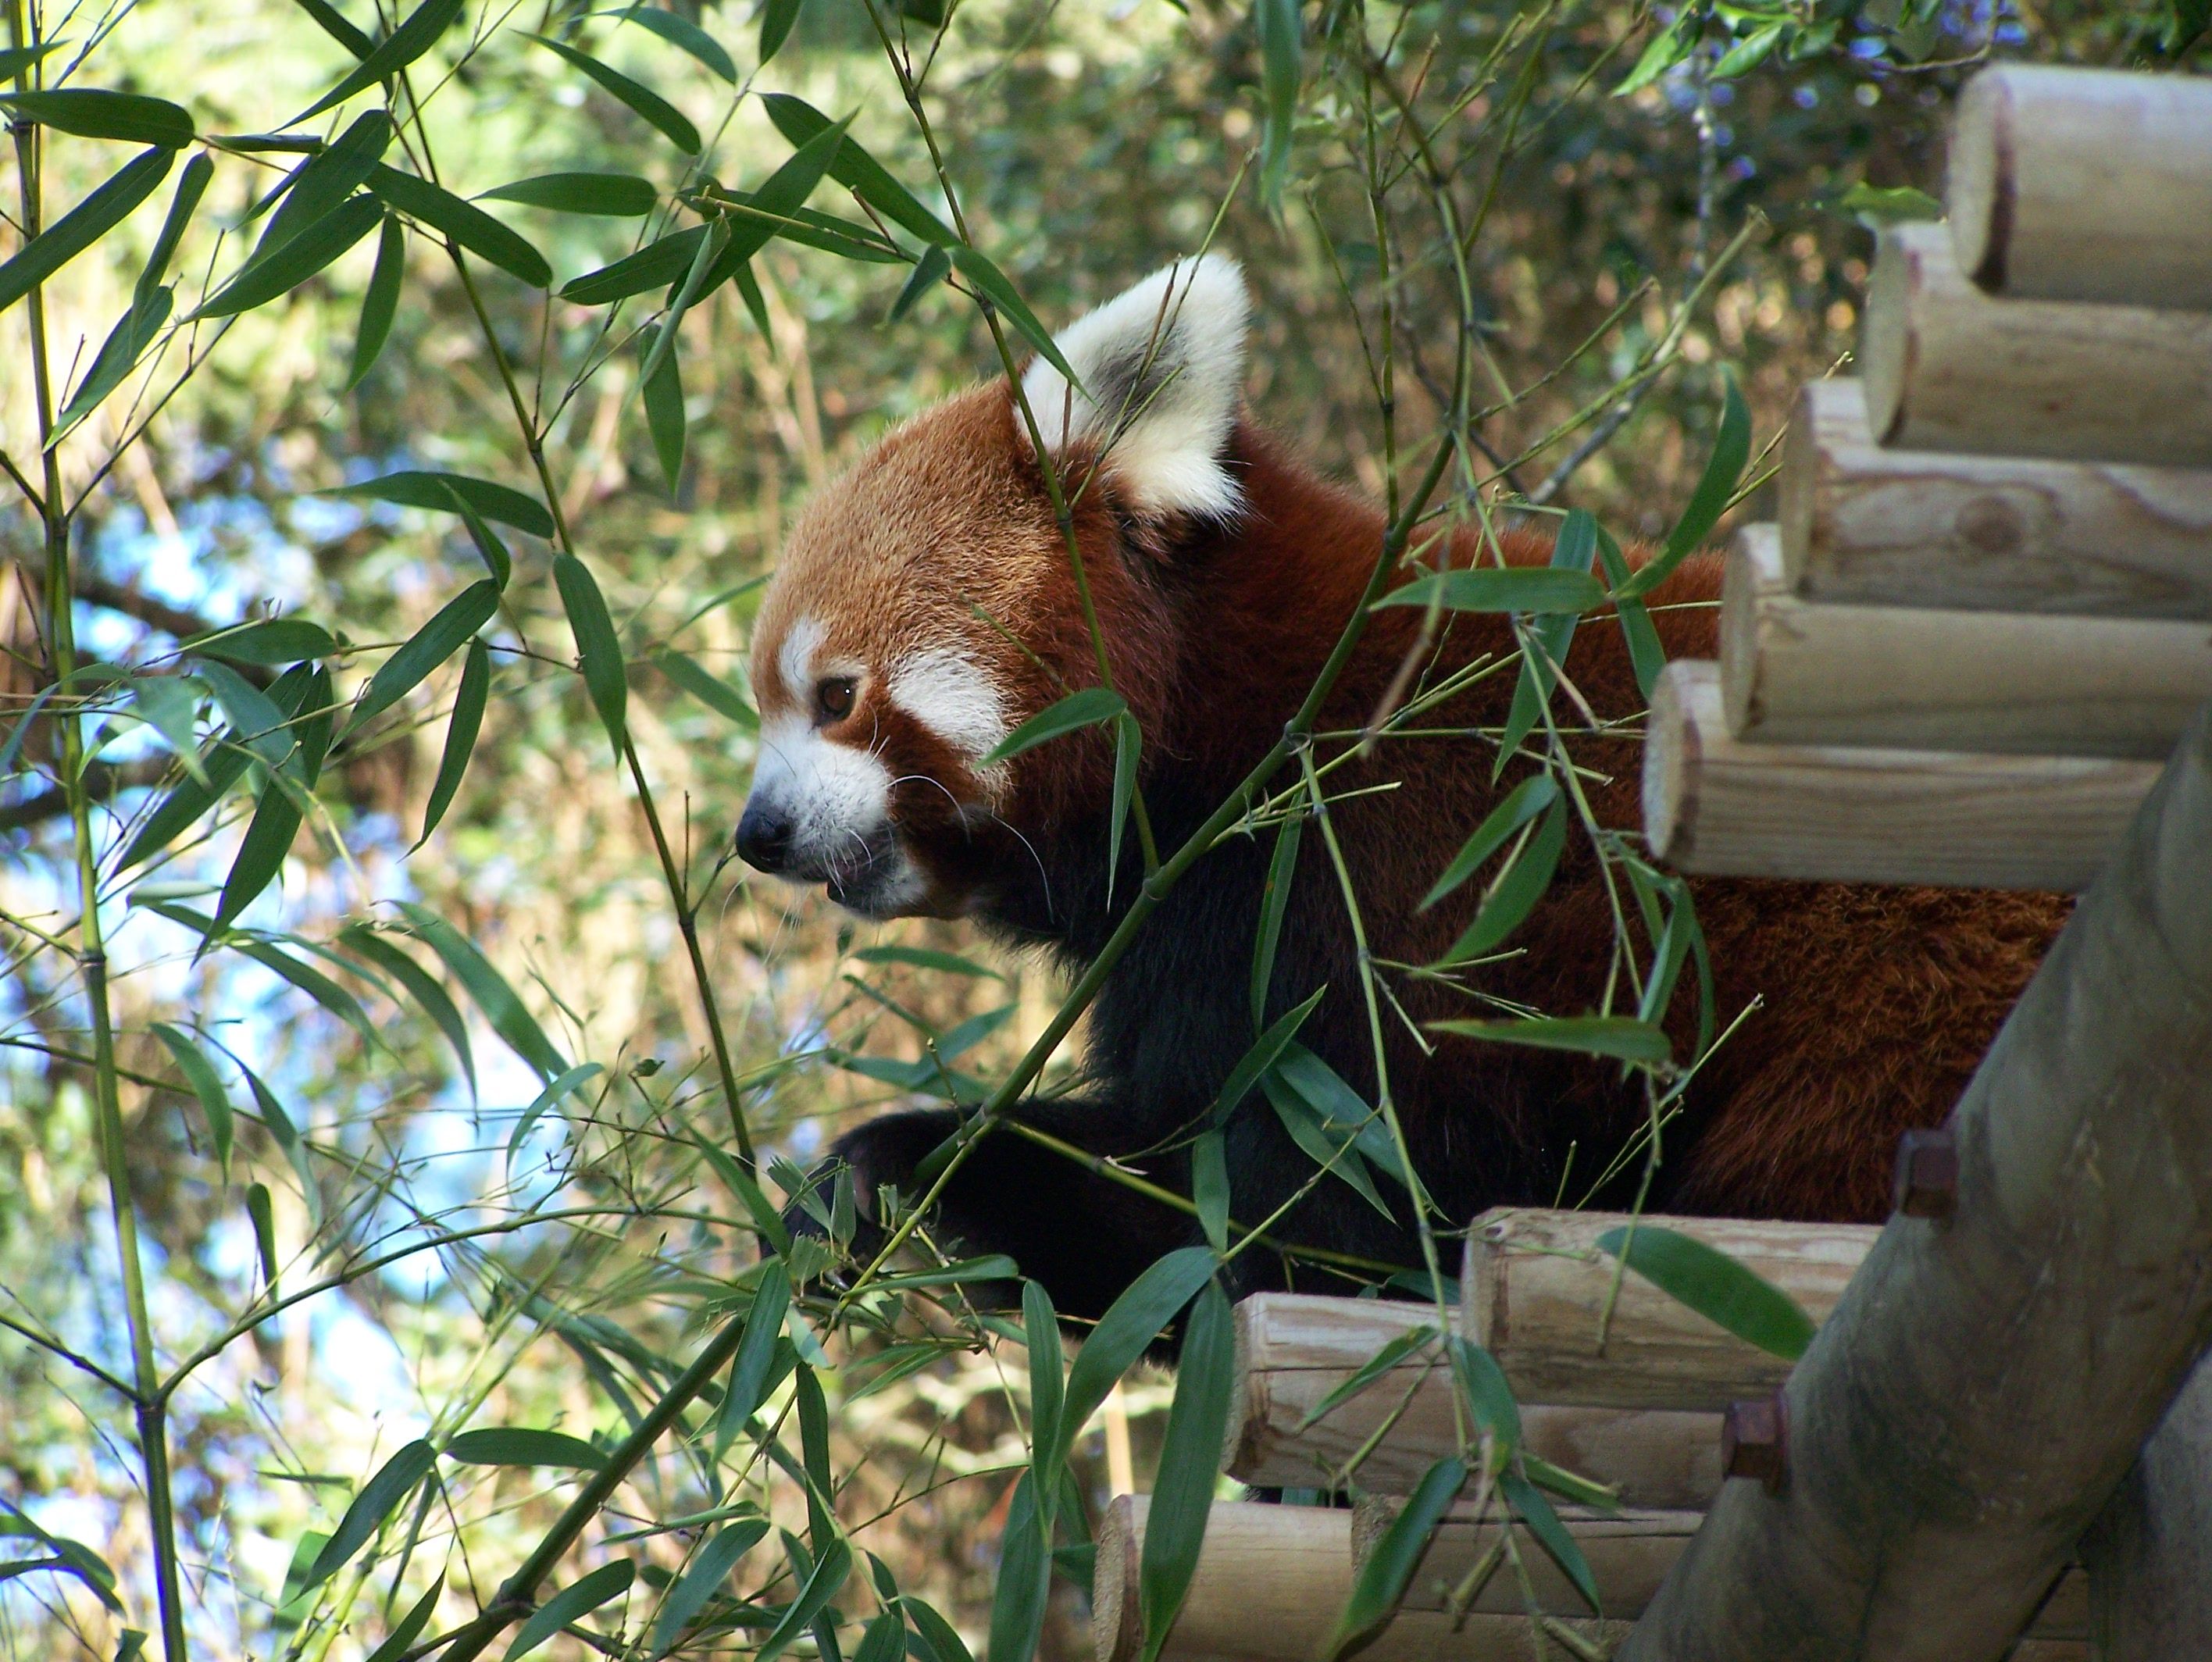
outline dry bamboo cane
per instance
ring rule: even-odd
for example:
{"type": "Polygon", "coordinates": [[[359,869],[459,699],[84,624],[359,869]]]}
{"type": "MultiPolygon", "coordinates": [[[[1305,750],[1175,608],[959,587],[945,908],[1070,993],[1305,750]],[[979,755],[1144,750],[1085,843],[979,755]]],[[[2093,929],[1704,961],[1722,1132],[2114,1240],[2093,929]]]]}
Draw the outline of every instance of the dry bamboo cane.
{"type": "Polygon", "coordinates": [[[2046,615],[1883,607],[1805,600],[1789,591],[1775,525],[1760,524],[1741,531],[1726,564],[1720,636],[1722,697],[1729,732],[1747,741],[2160,760],[2212,691],[2212,622],[2063,617],[2046,615]]]}
{"type": "Polygon", "coordinates": [[[1861,337],[1869,429],[1880,443],[1909,449],[2197,467],[2212,464],[2212,313],[2033,300],[1994,300],[1966,280],[1956,266],[1946,227],[1917,222],[1881,232],[1861,337]]]}
{"type": "Polygon", "coordinates": [[[1784,574],[1792,591],[1812,601],[2077,615],[2212,619],[2212,470],[1893,450],[1877,446],[1868,429],[1863,384],[1854,379],[1807,383],[1792,410],[1778,487],[1784,574]]]}
{"type": "Polygon", "coordinates": [[[1622,1662],[1832,1662],[1876,1656],[1895,1662],[1991,1662],[2002,1653],[2173,1402],[2212,1332],[2212,714],[2194,725],[2002,1031],[1954,1115],[1959,1179],[1948,1216],[1893,1218],[1791,1378],[1786,1394],[1786,1477],[1774,1491],[1750,1481],[1730,1483],[1622,1653],[1622,1662]]]}
{"type": "Polygon", "coordinates": [[[2032,890],[2079,891],[2093,880],[2160,772],[2157,764],[2142,761],[1757,743],[1739,741],[1727,731],[1717,664],[1682,659],[1666,667],[1652,703],[1642,790],[1645,835],[1656,857],[1686,871],[1702,874],[2032,890]]]}
{"type": "Polygon", "coordinates": [[[1953,120],[1947,197],[1957,265],[1989,292],[2007,297],[2212,310],[2212,82],[2187,76],[2008,64],[1981,71],[1967,84],[1953,120]]]}

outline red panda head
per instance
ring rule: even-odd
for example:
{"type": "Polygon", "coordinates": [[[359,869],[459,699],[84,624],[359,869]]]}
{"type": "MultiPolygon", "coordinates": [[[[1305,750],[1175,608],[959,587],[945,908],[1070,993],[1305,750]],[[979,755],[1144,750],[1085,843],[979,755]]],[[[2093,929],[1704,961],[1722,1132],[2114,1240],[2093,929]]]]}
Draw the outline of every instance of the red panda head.
{"type": "MultiPolygon", "coordinates": [[[[1007,382],[998,380],[953,397],[896,428],[805,508],[788,540],[753,634],[752,679],[763,722],[755,780],[738,830],[738,852],[756,867],[805,884],[823,883],[834,901],[866,916],[955,915],[971,908],[1004,862],[1027,858],[1023,840],[1103,804],[1110,786],[1111,746],[1088,734],[995,762],[988,758],[1018,724],[1100,677],[1067,548],[1028,428],[1007,382]]],[[[1152,561],[1180,525],[1233,517],[1242,499],[1224,456],[1237,410],[1248,306],[1240,272],[1232,261],[1210,255],[1167,267],[1073,325],[1055,340],[1079,387],[1041,358],[1023,376],[1024,397],[1060,476],[1117,688],[1147,726],[1167,695],[1177,651],[1152,561]]]]}

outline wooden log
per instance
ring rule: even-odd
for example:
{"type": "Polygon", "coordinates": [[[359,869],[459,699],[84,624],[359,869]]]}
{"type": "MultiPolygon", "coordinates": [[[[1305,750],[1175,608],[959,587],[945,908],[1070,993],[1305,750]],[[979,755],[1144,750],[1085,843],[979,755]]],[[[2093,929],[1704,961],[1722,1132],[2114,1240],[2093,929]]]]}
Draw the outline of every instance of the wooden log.
{"type": "Polygon", "coordinates": [[[1876,446],[1868,429],[1863,385],[1854,379],[1807,383],[1792,412],[1778,480],[1782,557],[1786,580],[1805,598],[1826,602],[2146,617],[2212,618],[2212,470],[1899,451],[1876,446]]]}
{"type": "Polygon", "coordinates": [[[1899,1662],[1978,1662],[2001,1655],[2167,1411],[2212,1330],[2212,713],[2197,721],[2003,1028],[1953,1117],[1960,1168],[1954,1209],[1943,1219],[1893,1218],[1787,1386],[1787,1478],[1778,1494],[1749,1481],[1730,1483],[1623,1651],[1620,1662],[1833,1662],[1876,1656],[1899,1662]]]}
{"type": "MultiPolygon", "coordinates": [[[[1238,1383],[1224,1463],[1229,1476],[1262,1488],[1345,1487],[1344,1464],[1366,1450],[1353,1477],[1364,1491],[1408,1494],[1435,1460],[1460,1448],[1449,1382],[1434,1356],[1405,1364],[1307,1425],[1307,1417],[1389,1340],[1434,1318],[1431,1307],[1265,1293],[1243,1301],[1237,1308],[1238,1383]]],[[[1528,1404],[1521,1409],[1525,1446],[1541,1459],[1617,1489],[1624,1505],[1660,1509],[1705,1506],[1722,1482],[1718,1413],[1528,1404]]]]}
{"type": "Polygon", "coordinates": [[[2186,76],[2010,64],[1981,71],[1968,84],[1954,114],[1946,203],[1957,264],[1989,293],[2007,297],[2212,310],[2212,82],[2186,76]]]}
{"type": "Polygon", "coordinates": [[[2166,1662],[2166,1659],[2212,1656],[2212,1362],[2200,1362],[2190,1380],[2081,1544],[2088,1574],[2087,1618],[2100,1662],[2166,1662]]]}
{"type": "Polygon", "coordinates": [[[1869,606],[1802,600],[1788,589],[1777,526],[1757,523],[1740,532],[1725,566],[1720,639],[1722,694],[1728,730],[1738,738],[1778,743],[2161,759],[2212,690],[2212,622],[2151,619],[2076,618],[2032,614],[1869,606]]]}
{"type": "MultiPolygon", "coordinates": [[[[1384,1662],[1515,1662],[1538,1655],[1531,1622],[1560,1623],[1576,1637],[1609,1647],[1626,1635],[1626,1621],[1643,1612],[1701,1524],[1702,1513],[1683,1511],[1626,1511],[1606,1515],[1562,1506],[1559,1519],[1581,1551],[1598,1591],[1602,1618],[1595,1617],[1564,1572],[1524,1529],[1513,1533],[1519,1572],[1498,1551],[1501,1525],[1496,1511],[1457,1510],[1441,1522],[1425,1548],[1396,1615],[1358,1654],[1384,1662]],[[1455,1592],[1466,1599],[1456,1618],[1451,1609],[1455,1592]]],[[[1186,1601],[1160,1652],[1166,1662],[1242,1657],[1254,1662],[1309,1662],[1322,1652],[1350,1597],[1358,1570],[1395,1519],[1395,1503],[1367,1500],[1353,1509],[1216,1502],[1186,1601]]],[[[1097,1534],[1092,1602],[1092,1642],[1097,1662],[1133,1662],[1142,1653],[1139,1574],[1150,1497],[1121,1496],[1109,1504],[1097,1534]]],[[[2039,1612],[2029,1643],[2078,1645],[2087,1623],[2081,1575],[2069,1573],[2039,1612]]]]}
{"type": "Polygon", "coordinates": [[[1716,664],[1680,659],[1662,674],[1649,719],[1642,792],[1645,835],[1656,857],[1689,873],[2031,890],[2077,891],[2089,884],[2160,772],[2156,763],[2138,761],[1780,744],[1737,741],[1728,732],[1716,664]]]}
{"type": "Polygon", "coordinates": [[[1954,260],[1948,232],[1939,224],[1916,222],[1881,233],[1860,345],[1869,428],[1879,442],[1904,448],[2198,467],[2212,464],[2212,313],[1990,298],[1964,278],[1954,260]]]}
{"type": "MultiPolygon", "coordinates": [[[[1478,1338],[1498,1362],[1522,1401],[1721,1410],[1733,1401],[1767,1395],[1787,1377],[1790,1363],[1741,1340],[1633,1273],[1616,1278],[1616,1261],[1597,1249],[1598,1238],[1630,1220],[1623,1214],[1500,1209],[1479,1218],[1468,1240],[1463,1302],[1478,1338]]],[[[1643,1222],[1680,1231],[1731,1256],[1790,1294],[1817,1324],[1832,1309],[1877,1232],[1871,1227],[1652,1217],[1643,1222]]]]}

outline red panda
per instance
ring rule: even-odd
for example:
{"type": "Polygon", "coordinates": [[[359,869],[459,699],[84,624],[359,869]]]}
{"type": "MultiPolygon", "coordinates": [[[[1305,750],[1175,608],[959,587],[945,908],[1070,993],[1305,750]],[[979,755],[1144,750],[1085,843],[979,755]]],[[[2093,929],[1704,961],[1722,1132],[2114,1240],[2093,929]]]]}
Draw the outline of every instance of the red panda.
{"type": "MultiPolygon", "coordinates": [[[[868,917],[960,916],[1079,967],[1093,961],[1144,878],[1133,835],[1109,883],[1113,743],[1095,728],[991,762],[992,751],[1018,723],[1098,677],[1093,643],[1027,422],[1004,380],[957,395],[890,432],[797,521],[757,622],[752,676],[763,721],[757,771],[736,836],[741,857],[868,917]]],[[[1041,358],[1024,375],[1028,406],[1073,494],[1073,525],[1115,684],[1142,725],[1142,793],[1160,848],[1176,848],[1280,737],[1354,610],[1382,543],[1382,512],[1319,476],[1241,411],[1247,301],[1238,268],[1212,256],[1156,273],[1057,338],[1079,388],[1041,358]]],[[[2064,915],[2060,898],[1765,882],[1692,881],[1723,1022],[1756,1005],[1688,1084],[1647,1198],[1662,1210],[1812,1219],[1878,1218],[1898,1134],[1946,1113],[2064,915]]],[[[1645,1096],[1616,1062],[1415,1032],[1434,1020],[1517,1009],[1583,1014],[1601,999],[1616,929],[1595,851],[1577,833],[1546,899],[1462,990],[1406,969],[1437,961],[1468,923],[1480,883],[1425,912],[1418,903],[1477,824],[1533,764],[1492,765],[1516,677],[1508,619],[1463,613],[1437,639],[1425,680],[1486,661],[1501,666],[1420,719],[1455,737],[1386,739],[1330,774],[1331,816],[1389,1004],[1382,1020],[1389,1083],[1418,1175],[1446,1217],[1463,1222],[1492,1204],[1624,1201],[1643,1164],[1595,1181],[1646,1119],[1645,1096]]],[[[1273,834],[1226,836],[1174,887],[1108,975],[1091,1011],[1086,1090],[1020,1104],[1020,1119],[1188,1195],[1189,1138],[1255,1036],[1250,973],[1273,834]]],[[[981,1139],[940,1197],[939,1227],[974,1251],[1009,1253],[1067,1314],[1093,1316],[1162,1252],[1199,1238],[1194,1221],[1029,1138],[1001,1130],[981,1139]]],[[[1350,913],[1321,838],[1304,839],[1261,1020],[1322,992],[1298,1040],[1372,1104],[1378,1077],[1350,913]]],[[[1599,618],[1576,634],[1560,696],[1602,724],[1570,743],[1599,824],[1635,835],[1641,699],[1619,628],[1599,618]]],[[[1270,1225],[1273,1238],[1384,1263],[1415,1265],[1407,1194],[1382,1183],[1377,1205],[1332,1176],[1270,1225]]],[[[1293,1201],[1315,1169],[1261,1090],[1230,1115],[1225,1145],[1233,1216],[1249,1224],[1293,1201]]],[[[1344,754],[1417,643],[1418,609],[1377,609],[1320,716],[1316,758],[1344,754]]],[[[954,1128],[951,1109],[884,1115],[839,1141],[865,1208],[883,1183],[916,1195],[915,1168],[954,1128]]],[[[1650,597],[1668,656],[1711,654],[1717,562],[1698,556],[1650,597]]],[[[1317,1282],[1297,1259],[1252,1251],[1232,1261],[1233,1292],[1317,1282]]],[[[1550,538],[1528,530],[1502,537],[1509,563],[1543,563],[1550,538]]],[[[1666,1021],[1681,1053],[1692,1041],[1694,992],[1679,995],[1666,1021]]]]}

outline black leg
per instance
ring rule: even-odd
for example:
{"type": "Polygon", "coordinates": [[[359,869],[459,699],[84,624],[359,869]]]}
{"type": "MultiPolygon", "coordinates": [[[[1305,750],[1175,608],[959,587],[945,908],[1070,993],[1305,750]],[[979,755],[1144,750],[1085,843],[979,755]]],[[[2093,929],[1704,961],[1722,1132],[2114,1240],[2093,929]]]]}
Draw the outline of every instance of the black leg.
{"type": "MultiPolygon", "coordinates": [[[[1096,1319],[1138,1274],[1164,1253],[1199,1238],[1188,1213],[1164,1205],[1063,1154],[1003,1126],[981,1137],[945,1187],[931,1226],[969,1253],[1006,1253],[1048,1291],[1060,1315],[1096,1319]]],[[[1176,1127],[1134,1124],[1132,1117],[1094,1100],[1058,1099],[1023,1103],[1021,1120],[1096,1157],[1127,1156],[1147,1180],[1177,1193],[1188,1193],[1188,1162],[1182,1152],[1142,1154],[1176,1127]]],[[[831,1152],[851,1165],[862,1210],[872,1212],[878,1185],[892,1184],[910,1201],[925,1190],[915,1168],[956,1130],[956,1116],[946,1109],[893,1113],[867,1123],[839,1140],[831,1152]]]]}

